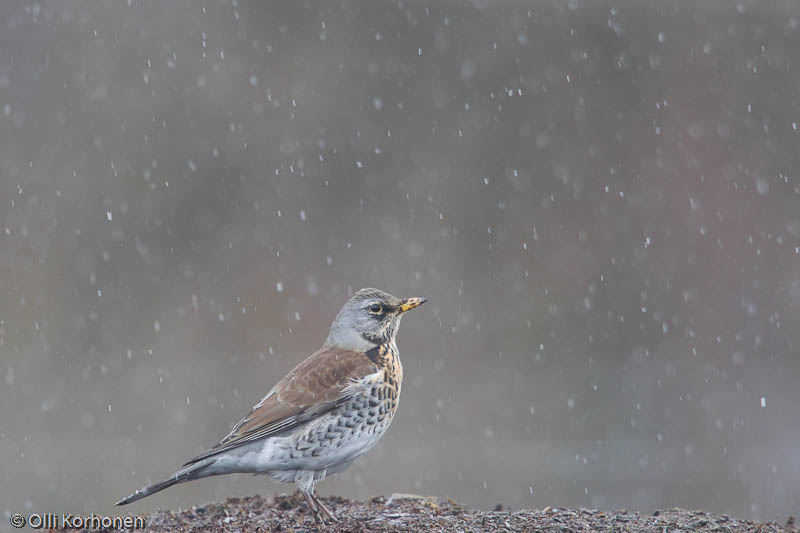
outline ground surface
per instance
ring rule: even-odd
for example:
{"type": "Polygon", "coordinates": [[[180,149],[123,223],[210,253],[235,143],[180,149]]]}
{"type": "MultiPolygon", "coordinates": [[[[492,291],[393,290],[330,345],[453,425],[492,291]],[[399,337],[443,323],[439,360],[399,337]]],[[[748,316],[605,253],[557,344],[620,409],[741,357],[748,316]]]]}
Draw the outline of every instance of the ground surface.
{"type": "Polygon", "coordinates": [[[650,515],[620,511],[604,511],[581,509],[546,508],[541,510],[495,511],[487,512],[466,508],[451,501],[439,502],[435,498],[396,494],[389,498],[377,497],[368,502],[356,502],[339,498],[323,498],[324,503],[341,519],[337,524],[316,525],[302,497],[296,494],[262,497],[256,496],[196,507],[182,512],[160,511],[146,517],[149,532],[265,532],[270,531],[293,532],[315,531],[346,532],[396,532],[401,531],[446,532],[586,532],[590,531],[675,533],[694,532],[798,532],[792,517],[784,524],[760,523],[697,511],[675,509],[660,511],[650,515]]]}

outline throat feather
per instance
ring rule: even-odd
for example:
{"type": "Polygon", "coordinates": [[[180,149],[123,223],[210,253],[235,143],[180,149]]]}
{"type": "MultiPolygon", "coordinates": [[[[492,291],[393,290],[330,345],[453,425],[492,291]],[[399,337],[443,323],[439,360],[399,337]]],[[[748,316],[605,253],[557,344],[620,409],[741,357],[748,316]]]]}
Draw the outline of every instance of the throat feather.
{"type": "Polygon", "coordinates": [[[391,343],[383,343],[365,352],[368,358],[379,367],[392,369],[400,365],[397,347],[391,343]]]}

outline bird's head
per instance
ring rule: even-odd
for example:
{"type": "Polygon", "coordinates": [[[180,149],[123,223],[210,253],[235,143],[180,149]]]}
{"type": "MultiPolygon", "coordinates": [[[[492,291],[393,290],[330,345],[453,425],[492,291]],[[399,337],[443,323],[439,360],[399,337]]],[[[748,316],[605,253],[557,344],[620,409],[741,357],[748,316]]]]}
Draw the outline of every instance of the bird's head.
{"type": "Polygon", "coordinates": [[[378,289],[370,288],[363,288],[356,292],[344,305],[332,323],[328,337],[325,344],[329,346],[336,346],[341,348],[366,351],[377,345],[393,341],[403,313],[419,306],[428,301],[423,298],[410,298],[404,299],[398,298],[378,289]]]}

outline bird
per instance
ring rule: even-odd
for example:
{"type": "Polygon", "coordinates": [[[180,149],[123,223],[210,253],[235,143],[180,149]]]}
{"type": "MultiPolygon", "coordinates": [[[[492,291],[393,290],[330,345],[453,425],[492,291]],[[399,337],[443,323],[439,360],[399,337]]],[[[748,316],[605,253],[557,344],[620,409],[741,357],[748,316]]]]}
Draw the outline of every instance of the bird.
{"type": "Polygon", "coordinates": [[[172,475],[138,490],[118,501],[115,505],[126,505],[180,483],[212,476],[234,473],[266,474],[278,482],[296,484],[318,523],[323,522],[322,514],[333,522],[339,521],[315,494],[315,483],[344,469],[375,445],[386,432],[397,410],[403,375],[396,339],[399,324],[404,313],[425,303],[425,298],[397,298],[379,289],[364,288],[357,291],[344,305],[334,319],[322,347],[296,366],[265,395],[232,429],[218,444],[188,461],[172,475]]]}

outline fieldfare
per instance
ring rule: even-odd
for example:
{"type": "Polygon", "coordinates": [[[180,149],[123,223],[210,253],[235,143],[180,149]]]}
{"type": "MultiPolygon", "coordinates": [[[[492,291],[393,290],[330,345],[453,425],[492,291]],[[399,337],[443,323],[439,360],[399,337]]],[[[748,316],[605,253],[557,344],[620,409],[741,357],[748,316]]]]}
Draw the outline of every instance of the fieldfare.
{"type": "Polygon", "coordinates": [[[214,447],[184,464],[182,468],[167,478],[147,486],[120,500],[116,505],[125,505],[180,483],[209,476],[233,473],[267,474],[276,481],[287,483],[294,482],[305,498],[316,520],[320,522],[320,511],[335,522],[334,514],[318,499],[314,489],[315,482],[343,470],[377,443],[389,426],[397,409],[403,373],[396,343],[396,335],[402,314],[423,304],[424,298],[400,299],[378,289],[364,288],[346,302],[332,323],[327,339],[321,348],[294,368],[214,447]]]}

